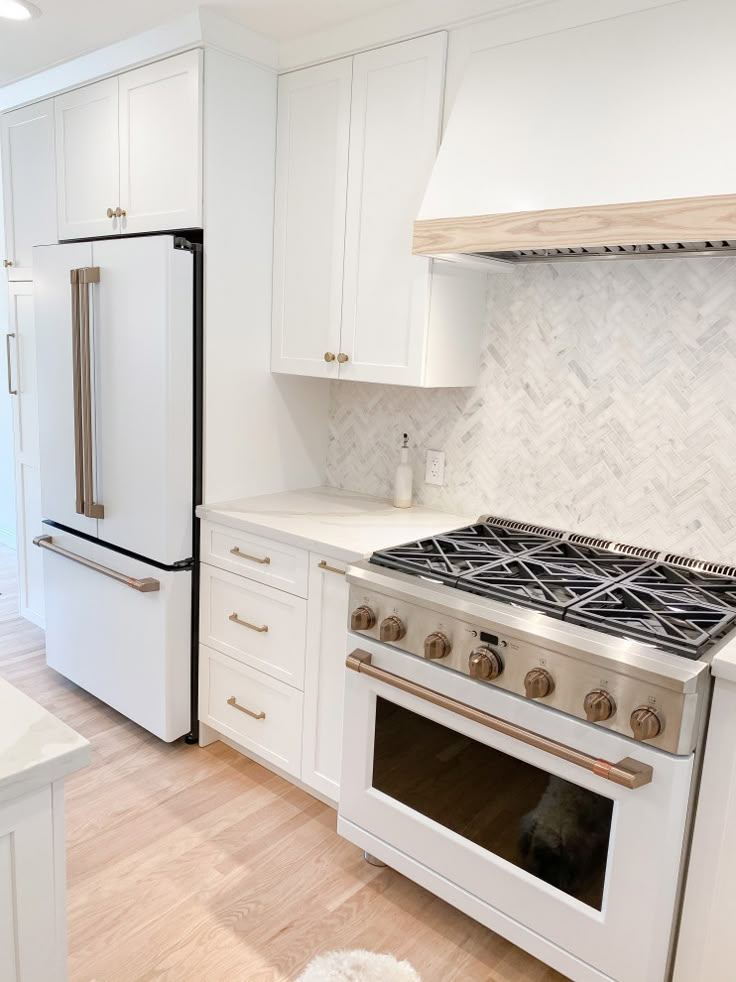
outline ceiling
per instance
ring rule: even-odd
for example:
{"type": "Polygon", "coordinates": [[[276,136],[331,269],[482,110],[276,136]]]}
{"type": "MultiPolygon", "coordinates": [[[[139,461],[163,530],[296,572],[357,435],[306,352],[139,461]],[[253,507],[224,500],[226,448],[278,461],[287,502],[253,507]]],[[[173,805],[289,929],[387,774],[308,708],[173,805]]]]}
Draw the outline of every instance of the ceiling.
{"type": "MultiPolygon", "coordinates": [[[[53,65],[146,30],[187,13],[201,5],[194,0],[125,0],[113,3],[109,0],[33,0],[43,15],[34,21],[18,22],[0,20],[0,86],[53,65]]],[[[281,42],[328,28],[396,5],[398,0],[222,0],[206,6],[254,31],[281,42]]]]}

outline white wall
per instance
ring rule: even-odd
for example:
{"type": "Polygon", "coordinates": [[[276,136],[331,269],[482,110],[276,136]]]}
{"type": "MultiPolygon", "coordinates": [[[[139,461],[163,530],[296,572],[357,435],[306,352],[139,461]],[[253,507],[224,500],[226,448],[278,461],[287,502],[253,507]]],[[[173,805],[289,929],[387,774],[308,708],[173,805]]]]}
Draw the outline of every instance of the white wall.
{"type": "MultiPolygon", "coordinates": [[[[0,543],[16,548],[15,484],[13,417],[12,398],[9,394],[5,382],[5,365],[2,364],[2,381],[0,385],[0,543]]],[[[0,328],[3,349],[0,356],[4,361],[5,355],[5,336],[8,329],[8,316],[7,293],[6,289],[0,289],[0,328]]],[[[2,197],[0,194],[0,244],[0,253],[4,248],[4,239],[2,205],[2,197]]],[[[3,278],[5,273],[0,273],[3,278]]]]}

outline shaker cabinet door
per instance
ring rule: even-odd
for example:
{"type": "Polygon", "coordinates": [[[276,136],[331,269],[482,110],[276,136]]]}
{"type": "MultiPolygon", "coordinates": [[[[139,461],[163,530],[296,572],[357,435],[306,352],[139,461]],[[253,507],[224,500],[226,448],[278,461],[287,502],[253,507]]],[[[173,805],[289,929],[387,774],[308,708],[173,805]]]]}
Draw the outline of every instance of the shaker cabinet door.
{"type": "Polygon", "coordinates": [[[70,92],[56,98],[55,109],[57,159],[57,202],[59,239],[71,239],[114,234],[120,231],[120,219],[108,216],[108,210],[115,211],[119,203],[118,78],[111,78],[70,92]]]}
{"type": "Polygon", "coordinates": [[[439,33],[360,54],[354,57],[342,318],[342,350],[349,358],[340,368],[340,378],[411,385],[422,384],[427,345],[430,278],[429,259],[412,256],[413,227],[438,148],[442,113],[446,43],[446,34],[439,33]]]}
{"type": "Polygon", "coordinates": [[[57,241],[56,195],[55,191],[54,108],[53,100],[46,100],[3,115],[0,119],[5,227],[5,251],[4,262],[9,280],[31,280],[31,251],[33,246],[51,244],[57,241]]]}
{"type": "Polygon", "coordinates": [[[337,378],[339,365],[343,264],[352,70],[352,58],[348,58],[282,76],[279,81],[273,289],[273,332],[272,367],[275,372],[337,378]]]}
{"type": "Polygon", "coordinates": [[[121,231],[131,233],[202,227],[202,50],[193,50],[123,74],[119,78],[120,169],[120,206],[123,212],[121,231]]]}

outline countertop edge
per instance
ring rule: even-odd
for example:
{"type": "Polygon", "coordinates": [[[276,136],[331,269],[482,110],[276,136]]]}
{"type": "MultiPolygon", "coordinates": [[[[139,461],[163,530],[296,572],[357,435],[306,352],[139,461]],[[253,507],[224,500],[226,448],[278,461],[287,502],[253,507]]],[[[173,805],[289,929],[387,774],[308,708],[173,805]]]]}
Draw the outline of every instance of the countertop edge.
{"type": "Polygon", "coordinates": [[[41,761],[0,779],[0,801],[12,800],[51,784],[89,765],[91,757],[91,744],[80,735],[78,744],[52,758],[41,761]]]}

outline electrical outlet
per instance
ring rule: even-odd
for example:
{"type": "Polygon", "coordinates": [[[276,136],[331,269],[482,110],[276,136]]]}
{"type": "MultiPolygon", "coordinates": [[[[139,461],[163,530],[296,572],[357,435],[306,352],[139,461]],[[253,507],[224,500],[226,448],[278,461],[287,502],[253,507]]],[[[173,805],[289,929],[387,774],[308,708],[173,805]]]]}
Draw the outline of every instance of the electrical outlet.
{"type": "Polygon", "coordinates": [[[440,486],[444,486],[445,454],[443,451],[429,450],[426,453],[425,478],[425,483],[440,486]]]}

